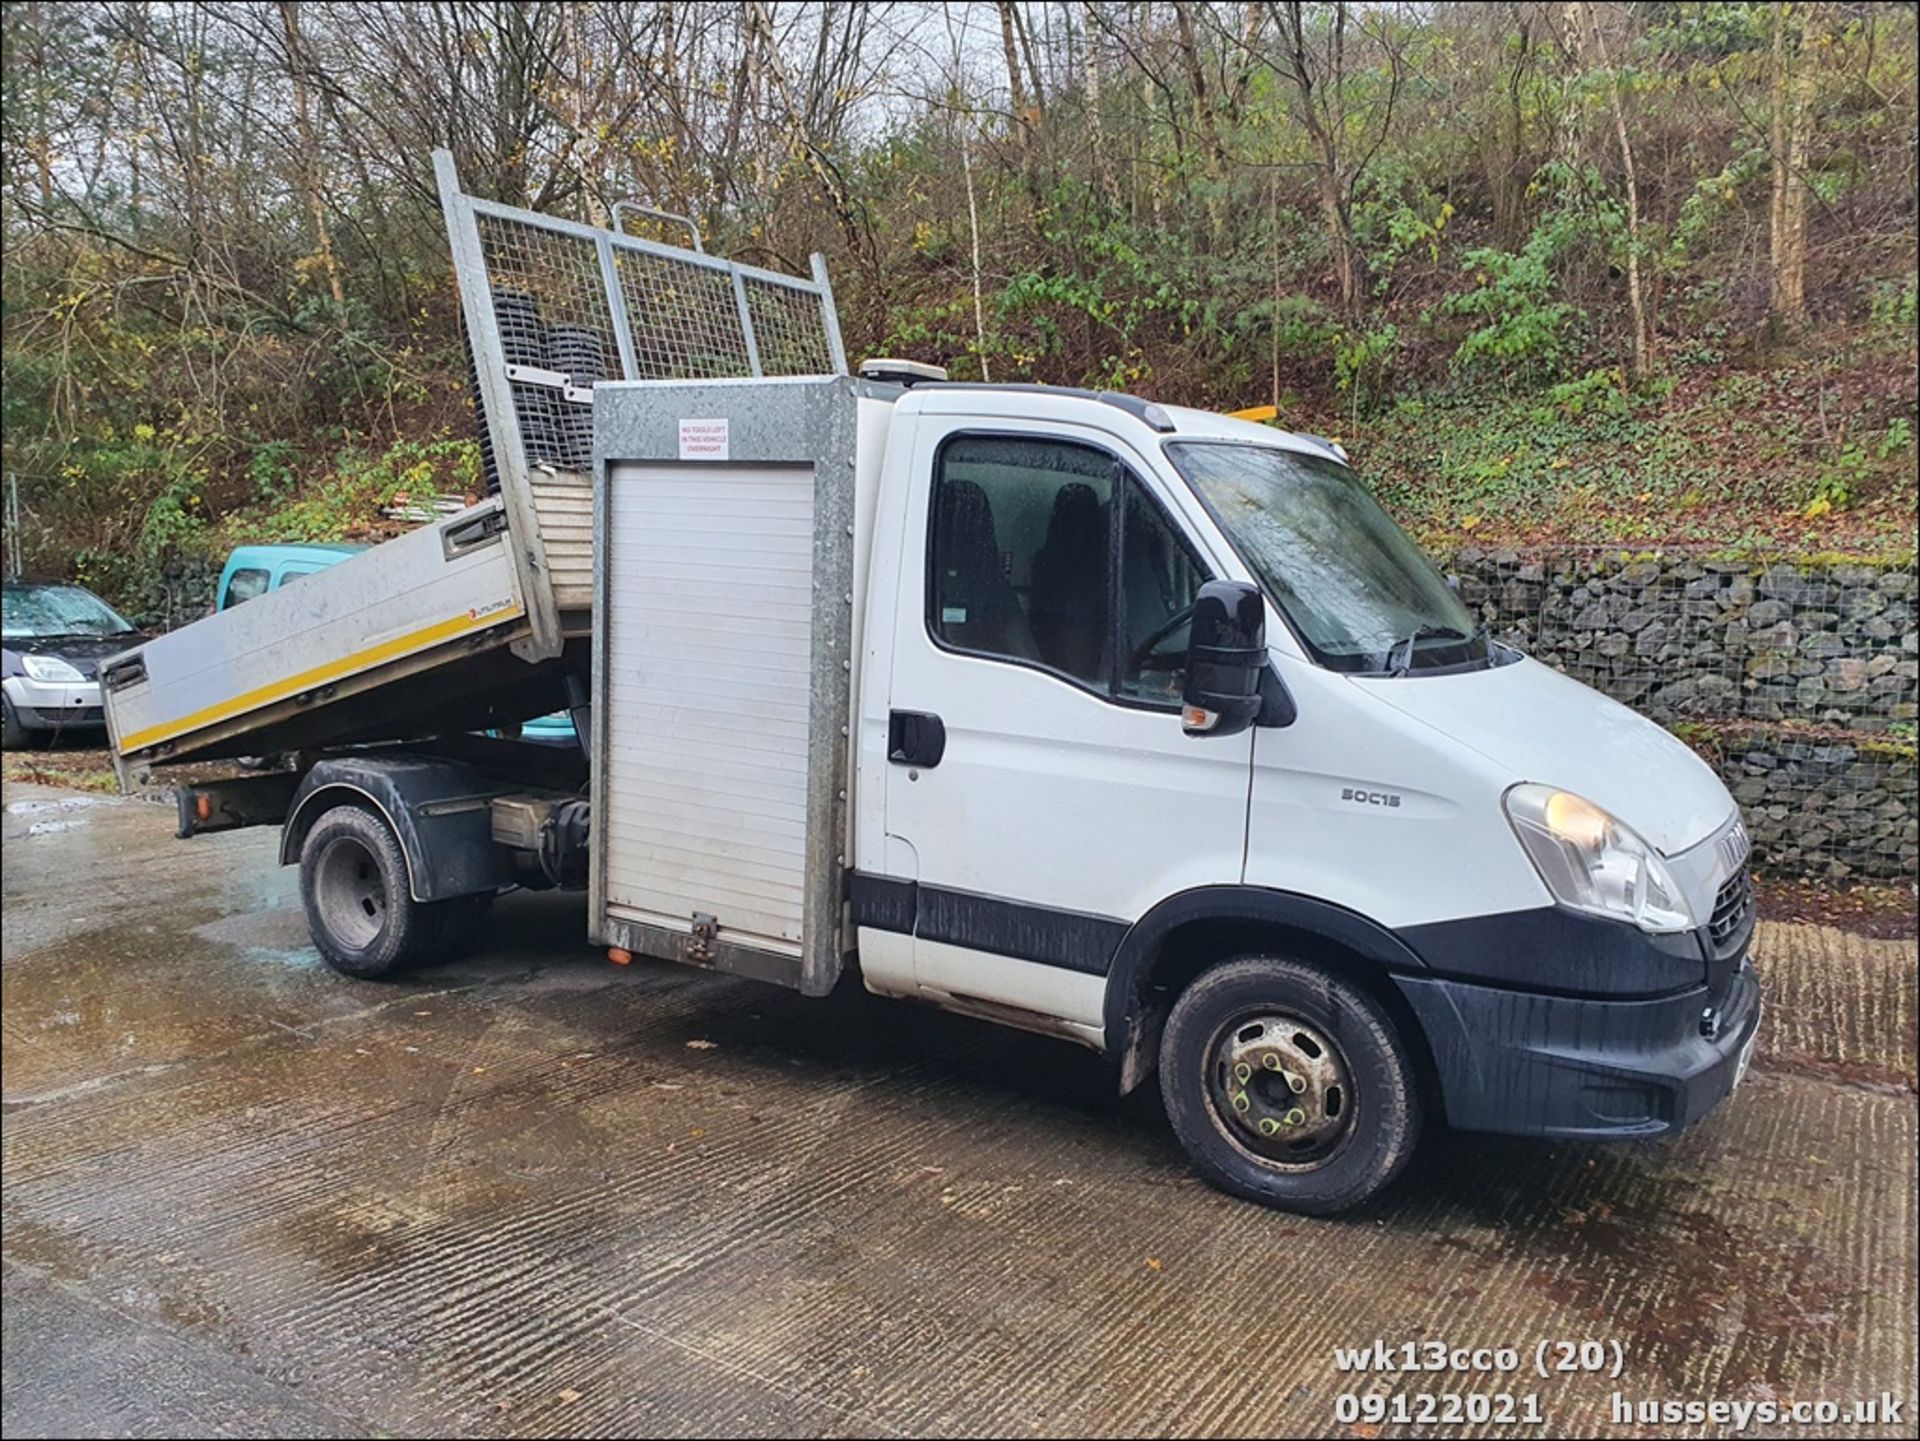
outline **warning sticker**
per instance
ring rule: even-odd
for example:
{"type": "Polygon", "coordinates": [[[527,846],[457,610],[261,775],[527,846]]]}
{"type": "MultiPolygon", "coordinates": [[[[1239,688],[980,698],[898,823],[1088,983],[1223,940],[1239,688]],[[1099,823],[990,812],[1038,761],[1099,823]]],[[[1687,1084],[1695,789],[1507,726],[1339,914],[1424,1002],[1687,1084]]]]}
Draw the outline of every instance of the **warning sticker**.
{"type": "Polygon", "coordinates": [[[678,432],[679,460],[727,460],[729,456],[729,421],[724,418],[714,419],[680,419],[678,432]]]}

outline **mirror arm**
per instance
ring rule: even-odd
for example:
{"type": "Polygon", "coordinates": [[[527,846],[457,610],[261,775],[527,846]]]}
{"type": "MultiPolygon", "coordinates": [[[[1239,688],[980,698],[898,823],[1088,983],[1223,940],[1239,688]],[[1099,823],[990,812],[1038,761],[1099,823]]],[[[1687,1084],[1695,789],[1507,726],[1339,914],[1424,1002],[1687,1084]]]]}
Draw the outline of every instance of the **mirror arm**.
{"type": "Polygon", "coordinates": [[[1288,688],[1270,664],[1262,668],[1258,683],[1258,691],[1261,701],[1261,708],[1255,722],[1256,726],[1267,728],[1283,728],[1293,724],[1298,715],[1296,704],[1288,688]]]}

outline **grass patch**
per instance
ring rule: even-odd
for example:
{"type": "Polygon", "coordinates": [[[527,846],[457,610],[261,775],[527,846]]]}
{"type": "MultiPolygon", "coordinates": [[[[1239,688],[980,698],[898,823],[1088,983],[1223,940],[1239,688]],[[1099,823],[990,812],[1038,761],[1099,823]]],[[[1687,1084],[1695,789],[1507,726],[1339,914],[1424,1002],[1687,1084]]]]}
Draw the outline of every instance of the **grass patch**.
{"type": "Polygon", "coordinates": [[[1702,544],[1737,553],[1911,554],[1920,471],[1915,450],[1911,367],[1865,349],[1860,354],[1754,370],[1681,366],[1636,391],[1613,369],[1520,394],[1458,389],[1400,402],[1360,421],[1344,438],[1361,471],[1399,520],[1440,549],[1490,542],[1520,546],[1702,544]]]}
{"type": "Polygon", "coordinates": [[[1,763],[5,780],[11,782],[37,784],[100,793],[118,793],[119,787],[116,774],[110,764],[105,763],[101,752],[20,751],[6,753],[1,763]]]}

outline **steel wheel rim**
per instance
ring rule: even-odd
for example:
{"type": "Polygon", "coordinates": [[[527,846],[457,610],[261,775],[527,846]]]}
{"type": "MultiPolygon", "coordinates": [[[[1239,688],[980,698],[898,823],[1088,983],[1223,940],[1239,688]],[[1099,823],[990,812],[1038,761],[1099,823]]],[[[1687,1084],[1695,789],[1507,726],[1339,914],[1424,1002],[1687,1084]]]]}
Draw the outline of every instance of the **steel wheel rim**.
{"type": "Polygon", "coordinates": [[[375,856],[365,845],[351,837],[341,836],[330,842],[320,860],[315,877],[315,892],[328,933],[352,950],[365,950],[375,942],[387,922],[387,899],[385,882],[375,856]]]}
{"type": "Polygon", "coordinates": [[[1358,1107],[1350,1070],[1341,1047],[1319,1027],[1291,1013],[1264,1009],[1242,1013],[1216,1031],[1207,1048],[1205,1088],[1214,1125],[1231,1144],[1261,1165],[1284,1170],[1309,1170],[1324,1165],[1343,1148],[1352,1135],[1358,1107]]]}

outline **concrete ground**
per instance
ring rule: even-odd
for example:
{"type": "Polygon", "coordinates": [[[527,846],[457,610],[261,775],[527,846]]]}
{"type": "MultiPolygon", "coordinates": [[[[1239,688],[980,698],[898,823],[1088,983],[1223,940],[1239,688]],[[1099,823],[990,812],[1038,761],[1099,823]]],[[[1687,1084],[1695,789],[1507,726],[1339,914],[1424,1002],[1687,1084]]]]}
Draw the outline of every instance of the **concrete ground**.
{"type": "Polygon", "coordinates": [[[1810,928],[1762,928],[1770,1018],[1753,1074],[1730,1102],[1681,1139],[1642,1147],[1546,1146],[1436,1133],[1390,1195],[1349,1219],[1316,1222],[1262,1211],[1195,1183],[1151,1095],[1118,1102],[1105,1064],[1080,1049],[852,992],[823,1002],[661,963],[615,968],[587,946],[577,897],[508,896],[475,959],[396,985],[355,984],[321,967],[266,831],[174,842],[167,808],[16,784],[4,791],[4,1428],[6,1435],[596,1433],[1398,1434],[1423,1428],[1340,1424],[1337,1394],[1510,1393],[1536,1399],[1545,1425],[1429,1427],[1426,1434],[1667,1434],[1611,1424],[1610,1398],[1849,1401],[1891,1391],[1908,1409],[1888,1434],[1912,1434],[1916,1391],[1916,1005],[1914,945],[1810,928]],[[1520,1374],[1343,1376],[1332,1350],[1381,1340],[1519,1347],[1520,1374]],[[1619,1341],[1623,1376],[1531,1374],[1538,1341],[1619,1341]]]}

